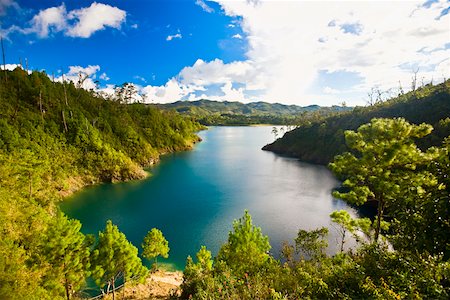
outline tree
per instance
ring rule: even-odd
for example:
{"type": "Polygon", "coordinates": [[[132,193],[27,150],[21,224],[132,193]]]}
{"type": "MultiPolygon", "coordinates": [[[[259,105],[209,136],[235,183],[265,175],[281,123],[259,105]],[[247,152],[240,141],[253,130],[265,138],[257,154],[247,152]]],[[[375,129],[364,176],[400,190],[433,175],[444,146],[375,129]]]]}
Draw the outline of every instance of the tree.
{"type": "Polygon", "coordinates": [[[261,228],[257,227],[252,224],[252,218],[246,209],[243,217],[234,221],[233,226],[234,231],[230,231],[227,243],[221,247],[218,256],[218,260],[222,260],[228,264],[233,270],[242,275],[245,272],[249,272],[257,270],[261,265],[269,259],[268,251],[271,249],[268,236],[262,234],[261,228]]]}
{"type": "Polygon", "coordinates": [[[48,229],[43,245],[43,252],[47,262],[51,265],[52,270],[45,280],[47,285],[54,284],[61,287],[65,292],[67,300],[69,300],[74,291],[78,290],[85,282],[86,275],[89,268],[89,244],[84,235],[80,232],[81,224],[78,220],[71,220],[59,212],[48,229]]]}
{"type": "Polygon", "coordinates": [[[130,279],[139,279],[145,277],[149,271],[142,265],[141,259],[138,256],[138,249],[129,242],[124,234],[119,231],[117,226],[112,224],[108,219],[104,232],[99,232],[98,240],[91,255],[92,275],[97,285],[102,287],[107,284],[107,295],[112,287],[113,299],[115,299],[115,287],[117,280],[123,279],[124,283],[130,279]]]}
{"type": "Polygon", "coordinates": [[[348,212],[344,210],[338,210],[340,211],[335,211],[330,214],[332,221],[339,225],[339,231],[341,234],[341,246],[340,251],[343,252],[346,235],[347,231],[353,234],[357,240],[359,239],[356,233],[359,229],[360,230],[367,235],[369,235],[369,232],[371,223],[370,219],[366,218],[358,218],[356,219],[352,218],[348,212]]]}
{"type": "Polygon", "coordinates": [[[207,250],[205,246],[201,246],[201,249],[196,253],[197,263],[194,263],[193,259],[189,255],[186,261],[186,266],[183,272],[183,282],[181,286],[182,290],[182,299],[188,299],[190,295],[194,294],[201,286],[208,282],[207,277],[211,275],[213,268],[213,262],[211,252],[207,250]]]}
{"type": "Polygon", "coordinates": [[[168,254],[170,249],[168,245],[168,241],[165,238],[160,230],[153,228],[147,234],[144,239],[142,244],[143,252],[143,257],[148,258],[146,259],[151,259],[155,258],[155,263],[156,269],[158,268],[157,263],[157,257],[160,256],[164,258],[168,258],[168,254]]]}
{"type": "Polygon", "coordinates": [[[357,132],[350,131],[345,132],[346,143],[352,151],[336,156],[334,160],[329,166],[335,174],[344,179],[343,186],[350,190],[346,192],[333,192],[334,196],[353,204],[360,205],[369,201],[377,201],[377,215],[375,229],[374,241],[377,242],[379,236],[385,209],[391,206],[392,208],[400,202],[402,198],[416,196],[424,193],[426,188],[437,183],[431,174],[423,168],[431,160],[436,156],[435,151],[423,152],[414,144],[414,139],[421,138],[427,135],[433,130],[429,124],[413,125],[402,118],[395,119],[372,119],[370,123],[360,126],[357,132]]]}
{"type": "Polygon", "coordinates": [[[277,127],[273,127],[271,132],[272,132],[273,135],[274,133],[274,138],[277,139],[278,135],[278,131],[277,127]]]}
{"type": "Polygon", "coordinates": [[[304,260],[304,256],[308,256],[311,259],[317,260],[323,257],[325,249],[328,247],[328,242],[326,238],[328,234],[328,229],[324,227],[310,231],[304,230],[299,230],[297,237],[295,240],[296,250],[297,253],[303,253],[302,257],[304,260]]]}

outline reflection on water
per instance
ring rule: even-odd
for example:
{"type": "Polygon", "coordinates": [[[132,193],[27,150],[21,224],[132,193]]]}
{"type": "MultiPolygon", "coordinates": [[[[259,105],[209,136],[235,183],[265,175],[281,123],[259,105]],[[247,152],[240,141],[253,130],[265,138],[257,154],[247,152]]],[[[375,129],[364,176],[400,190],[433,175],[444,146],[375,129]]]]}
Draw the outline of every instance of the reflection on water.
{"type": "Polygon", "coordinates": [[[167,262],[173,264],[178,268],[183,268],[187,255],[195,255],[201,245],[205,245],[215,254],[227,238],[228,232],[232,227],[232,221],[242,216],[245,209],[249,210],[255,224],[261,227],[264,233],[269,235],[273,254],[279,256],[282,242],[286,240],[292,241],[299,229],[312,229],[322,226],[330,226],[330,253],[338,249],[336,232],[331,226],[329,215],[333,210],[346,209],[354,213],[344,202],[332,198],[331,190],[339,184],[325,167],[307,164],[291,158],[282,157],[260,150],[262,146],[273,140],[272,127],[214,127],[200,133],[203,141],[192,151],[166,156],[160,164],[151,169],[153,176],[143,181],[128,183],[101,185],[87,189],[62,204],[62,208],[69,216],[79,219],[83,224],[83,231],[87,233],[96,233],[103,228],[106,220],[111,219],[135,246],[139,246],[147,231],[154,227],[161,229],[168,240],[171,251],[167,262]]]}

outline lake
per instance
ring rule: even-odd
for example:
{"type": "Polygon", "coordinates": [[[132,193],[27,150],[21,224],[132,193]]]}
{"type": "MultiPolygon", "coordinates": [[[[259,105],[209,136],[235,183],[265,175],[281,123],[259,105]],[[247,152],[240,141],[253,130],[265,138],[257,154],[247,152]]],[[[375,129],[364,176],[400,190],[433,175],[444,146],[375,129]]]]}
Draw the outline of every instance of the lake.
{"type": "Polygon", "coordinates": [[[60,207],[68,215],[81,221],[83,233],[97,233],[103,229],[107,220],[111,219],[135,246],[139,247],[148,230],[155,227],[161,230],[169,242],[170,251],[168,260],[162,260],[172,269],[183,269],[188,255],[195,256],[201,245],[205,245],[215,255],[222,244],[226,241],[234,219],[239,219],[247,208],[253,218],[254,224],[261,227],[264,234],[269,235],[273,256],[279,257],[282,241],[293,241],[299,229],[314,229],[321,226],[330,227],[329,247],[328,251],[333,254],[338,248],[338,235],[330,221],[329,215],[333,210],[346,209],[355,216],[355,212],[342,201],[331,197],[331,190],[340,184],[325,167],[300,162],[296,159],[284,157],[261,150],[264,145],[273,141],[272,126],[259,127],[213,127],[199,133],[203,141],[195,146],[194,150],[164,156],[160,163],[150,169],[152,175],[145,180],[118,184],[104,184],[87,188],[63,202],[60,207]]]}

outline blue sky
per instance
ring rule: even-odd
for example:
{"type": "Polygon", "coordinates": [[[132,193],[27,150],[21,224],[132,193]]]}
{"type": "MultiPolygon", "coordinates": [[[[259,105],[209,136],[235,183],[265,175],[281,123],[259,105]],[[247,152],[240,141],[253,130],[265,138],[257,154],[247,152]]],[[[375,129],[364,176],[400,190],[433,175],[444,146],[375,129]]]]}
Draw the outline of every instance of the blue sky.
{"type": "Polygon", "coordinates": [[[437,82],[450,76],[450,21],[448,13],[449,1],[368,2],[257,1],[145,0],[71,1],[34,1],[0,0],[1,33],[4,39],[8,67],[12,68],[26,58],[31,69],[43,70],[60,80],[63,72],[68,79],[76,81],[80,72],[90,76],[84,87],[111,92],[115,84],[133,82],[144,96],[146,102],[167,102],[205,98],[248,102],[258,100],[302,105],[317,104],[328,106],[345,102],[349,105],[365,105],[370,88],[379,88],[388,96],[396,93],[400,84],[407,91],[414,71],[418,70],[420,80],[437,82]]]}

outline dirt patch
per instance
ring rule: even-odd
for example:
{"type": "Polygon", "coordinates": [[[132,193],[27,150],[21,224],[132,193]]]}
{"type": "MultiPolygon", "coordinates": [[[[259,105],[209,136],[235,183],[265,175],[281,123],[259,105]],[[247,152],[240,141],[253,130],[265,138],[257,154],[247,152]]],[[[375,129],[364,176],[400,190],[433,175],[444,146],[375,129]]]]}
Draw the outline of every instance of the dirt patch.
{"type": "MultiPolygon", "coordinates": [[[[145,283],[140,284],[130,285],[125,288],[125,299],[129,300],[166,299],[170,299],[172,295],[180,295],[180,286],[182,282],[183,278],[182,272],[156,271],[158,272],[153,273],[146,279],[145,283]]],[[[121,293],[122,291],[117,292],[121,293]]]]}

